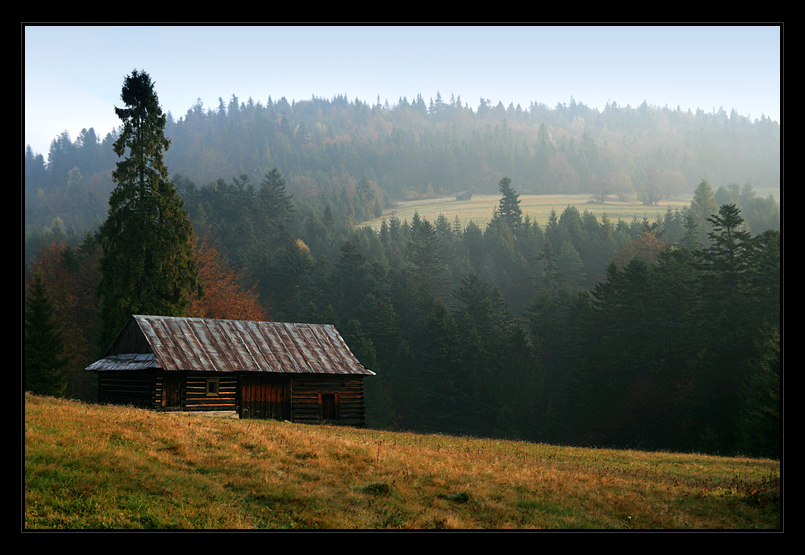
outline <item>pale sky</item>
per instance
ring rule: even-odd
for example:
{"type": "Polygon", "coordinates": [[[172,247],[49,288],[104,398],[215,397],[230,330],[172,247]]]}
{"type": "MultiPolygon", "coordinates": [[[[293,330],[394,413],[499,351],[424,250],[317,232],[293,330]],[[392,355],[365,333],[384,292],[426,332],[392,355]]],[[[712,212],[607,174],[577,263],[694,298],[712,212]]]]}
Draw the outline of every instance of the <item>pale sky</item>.
{"type": "Polygon", "coordinates": [[[445,102],[454,95],[476,110],[482,98],[526,108],[534,101],[551,107],[574,100],[601,111],[608,102],[636,107],[645,101],[652,106],[711,111],[723,108],[756,119],[763,115],[781,121],[781,27],[777,25],[715,26],[604,26],[492,25],[224,26],[60,26],[23,24],[24,142],[46,158],[52,140],[66,130],[74,141],[83,128],[93,128],[101,138],[120,124],[113,107],[121,107],[120,94],[125,77],[137,68],[150,74],[163,110],[180,119],[200,99],[205,107],[215,109],[221,97],[227,104],[232,96],[265,104],[267,99],[306,100],[314,97],[331,99],[339,94],[373,104],[378,100],[394,105],[402,97],[412,100],[420,93],[427,103],[439,93],[445,102]]]}

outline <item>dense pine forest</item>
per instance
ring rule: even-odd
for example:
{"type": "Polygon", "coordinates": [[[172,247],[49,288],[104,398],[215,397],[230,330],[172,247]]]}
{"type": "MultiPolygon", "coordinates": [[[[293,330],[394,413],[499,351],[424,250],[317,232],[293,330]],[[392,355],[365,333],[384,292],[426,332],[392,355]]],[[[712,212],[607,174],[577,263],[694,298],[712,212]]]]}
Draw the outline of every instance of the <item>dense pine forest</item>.
{"type": "MultiPolygon", "coordinates": [[[[369,422],[373,427],[523,439],[565,444],[697,451],[779,457],[781,449],[781,205],[769,191],[780,191],[780,125],[764,117],[754,120],[721,110],[692,112],[650,106],[622,107],[613,102],[601,112],[578,103],[508,107],[482,99],[478,107],[438,97],[373,105],[341,97],[330,100],[242,102],[235,96],[211,109],[198,103],[178,119],[169,114],[165,131],[171,142],[164,159],[195,231],[195,251],[206,293],[192,302],[188,315],[335,323],[359,359],[378,376],[366,381],[369,422]],[[592,202],[635,196],[648,205],[672,197],[693,197],[689,207],[654,220],[613,221],[572,205],[540,222],[520,210],[519,194],[560,193],[586,194],[592,202]],[[492,222],[387,218],[378,231],[363,225],[397,201],[455,194],[460,191],[500,195],[492,222]]],[[[58,394],[91,399],[92,388],[82,368],[98,355],[97,320],[100,253],[96,231],[105,219],[116,156],[112,148],[118,133],[100,137],[90,128],[73,140],[66,132],[54,140],[47,155],[24,151],[24,266],[29,304],[52,314],[61,344],[51,355],[64,362],[66,378],[58,394]]]]}

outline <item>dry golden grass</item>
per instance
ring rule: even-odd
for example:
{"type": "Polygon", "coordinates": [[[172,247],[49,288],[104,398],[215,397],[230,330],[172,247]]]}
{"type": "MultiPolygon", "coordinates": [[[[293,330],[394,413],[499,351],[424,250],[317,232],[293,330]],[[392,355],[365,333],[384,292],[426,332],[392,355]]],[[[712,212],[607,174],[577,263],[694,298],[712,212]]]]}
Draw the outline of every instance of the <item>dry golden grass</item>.
{"type": "Polygon", "coordinates": [[[271,421],[229,419],[177,413],[160,413],[124,407],[107,407],[25,395],[25,529],[649,529],[774,529],[780,527],[779,478],[779,461],[564,447],[521,442],[303,425],[271,421]]]}

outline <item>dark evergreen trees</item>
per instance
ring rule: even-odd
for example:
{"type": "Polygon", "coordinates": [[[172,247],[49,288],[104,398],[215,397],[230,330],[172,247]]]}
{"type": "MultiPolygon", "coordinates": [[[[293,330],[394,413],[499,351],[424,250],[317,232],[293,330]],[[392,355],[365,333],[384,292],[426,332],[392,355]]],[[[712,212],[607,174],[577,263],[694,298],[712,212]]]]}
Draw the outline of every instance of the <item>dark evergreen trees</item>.
{"type": "Polygon", "coordinates": [[[286,190],[287,183],[279,169],[275,166],[266,175],[261,184],[258,197],[260,208],[261,222],[263,227],[261,231],[268,234],[269,240],[285,240],[287,236],[296,234],[296,220],[295,215],[296,209],[291,196],[286,190]]]}
{"type": "Polygon", "coordinates": [[[756,355],[747,362],[747,369],[738,391],[738,402],[739,408],[733,416],[736,429],[736,444],[733,448],[742,453],[779,459],[782,454],[782,408],[781,341],[779,328],[770,324],[761,329],[758,337],[753,341],[756,355]]]}
{"type": "Polygon", "coordinates": [[[698,231],[697,235],[690,238],[702,244],[706,242],[710,227],[707,219],[711,217],[718,211],[718,205],[715,199],[711,186],[706,180],[702,180],[695,190],[693,199],[688,210],[692,220],[689,229],[692,232],[694,228],[698,231]]]}
{"type": "MultiPolygon", "coordinates": [[[[757,403],[774,404],[774,390],[761,401],[756,395],[748,395],[749,384],[773,380],[779,375],[781,310],[780,287],[781,271],[779,233],[770,231],[753,238],[743,227],[744,222],[739,209],[735,205],[725,204],[709,220],[712,230],[709,234],[709,247],[696,252],[701,272],[704,300],[700,317],[706,325],[705,334],[710,338],[703,364],[701,395],[703,399],[699,417],[707,423],[711,449],[728,450],[741,442],[741,434],[751,434],[738,418],[759,409],[757,403]]],[[[765,426],[777,416],[758,426],[765,426]]]]}
{"type": "Polygon", "coordinates": [[[329,288],[333,295],[328,295],[340,318],[346,321],[360,317],[365,315],[368,309],[367,295],[371,294],[374,287],[369,265],[365,256],[353,241],[346,241],[341,249],[341,257],[331,273],[329,288]]]}
{"type": "Polygon", "coordinates": [[[54,317],[54,309],[45,286],[41,272],[37,271],[34,275],[33,281],[25,296],[24,347],[24,390],[38,395],[62,396],[66,389],[65,369],[68,361],[64,356],[64,345],[54,317]]]}
{"type": "Polygon", "coordinates": [[[418,411],[417,425],[422,429],[433,432],[442,431],[450,433],[458,433],[466,430],[463,422],[463,411],[467,408],[466,391],[467,383],[460,377],[460,338],[455,320],[442,300],[438,300],[433,303],[425,321],[423,342],[419,347],[421,366],[416,374],[417,386],[422,389],[417,403],[418,411]]]}
{"type": "Polygon", "coordinates": [[[707,248],[696,252],[680,246],[664,248],[651,258],[636,256],[621,265],[610,263],[605,278],[592,289],[592,308],[576,321],[553,322],[562,314],[546,289],[531,310],[531,325],[545,378],[545,391],[559,402],[552,411],[565,440],[588,444],[779,456],[780,402],[780,271],[777,232],[768,232],[753,238],[742,229],[742,219],[736,207],[724,204],[710,220],[712,227],[707,248]]]}
{"type": "Polygon", "coordinates": [[[135,70],[125,79],[121,95],[125,107],[114,109],[123,122],[122,132],[114,145],[115,152],[121,159],[112,173],[116,186],[110,197],[108,215],[97,233],[103,252],[99,293],[101,302],[100,315],[102,331],[100,348],[104,348],[133,313],[180,316],[188,305],[190,292],[200,287],[192,251],[192,225],[170,178],[162,156],[170,143],[164,133],[165,119],[150,77],[144,72],[135,70]]]}
{"type": "Polygon", "coordinates": [[[267,300],[275,312],[275,317],[287,321],[296,321],[302,313],[310,294],[311,278],[315,265],[308,247],[303,241],[289,237],[274,253],[270,270],[262,275],[262,281],[268,286],[263,289],[268,291],[270,296],[267,300]]]}
{"type": "Polygon", "coordinates": [[[523,217],[520,205],[519,194],[511,185],[511,179],[507,177],[503,177],[498,184],[501,196],[496,215],[504,221],[515,234],[522,230],[523,222],[523,217]]]}
{"type": "Polygon", "coordinates": [[[433,224],[426,219],[420,219],[416,213],[411,224],[411,239],[408,250],[408,258],[412,272],[410,276],[418,286],[423,306],[428,306],[435,299],[443,299],[449,290],[449,275],[437,231],[433,224]]]}

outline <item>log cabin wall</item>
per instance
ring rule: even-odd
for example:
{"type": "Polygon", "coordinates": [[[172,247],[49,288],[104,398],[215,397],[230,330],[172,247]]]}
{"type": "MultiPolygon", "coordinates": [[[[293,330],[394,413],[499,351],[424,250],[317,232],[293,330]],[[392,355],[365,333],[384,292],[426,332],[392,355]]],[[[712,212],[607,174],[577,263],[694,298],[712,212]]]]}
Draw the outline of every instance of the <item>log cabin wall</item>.
{"type": "Polygon", "coordinates": [[[330,423],[347,426],[365,427],[365,417],[363,382],[362,377],[331,375],[312,375],[308,376],[293,376],[291,391],[291,421],[301,423],[330,423]]]}
{"type": "Polygon", "coordinates": [[[234,411],[237,407],[237,393],[238,381],[236,376],[211,373],[194,373],[170,371],[130,371],[126,372],[99,372],[99,402],[148,408],[159,410],[214,411],[234,411]]]}
{"type": "Polygon", "coordinates": [[[266,418],[312,424],[325,423],[363,427],[365,423],[363,380],[359,377],[314,375],[306,376],[235,374],[153,371],[133,371],[129,372],[99,372],[99,402],[128,405],[157,410],[210,411],[238,411],[241,418],[266,418]]]}
{"type": "Polygon", "coordinates": [[[98,401],[102,404],[112,404],[129,405],[144,408],[157,408],[154,392],[162,389],[156,386],[158,380],[155,371],[132,371],[130,372],[99,372],[98,377],[98,401]]]}
{"type": "Polygon", "coordinates": [[[253,374],[245,373],[240,375],[240,418],[265,418],[279,420],[291,420],[290,404],[291,394],[291,382],[289,377],[285,375],[265,374],[253,374]]]}
{"type": "Polygon", "coordinates": [[[198,373],[193,372],[185,374],[182,389],[182,404],[183,410],[192,411],[235,411],[237,407],[237,400],[238,380],[236,375],[216,373],[198,373]]]}

